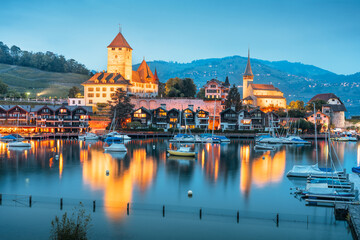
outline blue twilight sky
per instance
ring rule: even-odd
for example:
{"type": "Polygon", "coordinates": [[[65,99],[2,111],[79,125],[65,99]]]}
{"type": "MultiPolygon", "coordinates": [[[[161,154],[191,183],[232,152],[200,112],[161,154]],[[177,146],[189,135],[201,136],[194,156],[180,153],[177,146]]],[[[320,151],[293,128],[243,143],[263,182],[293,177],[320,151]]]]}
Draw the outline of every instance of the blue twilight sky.
{"type": "Polygon", "coordinates": [[[159,60],[185,62],[205,58],[215,58],[236,55],[246,56],[249,45],[252,57],[267,60],[285,60],[310,64],[341,74],[351,74],[360,71],[360,0],[220,0],[213,1],[183,0],[178,1],[164,0],[120,0],[114,1],[76,0],[0,0],[0,40],[10,46],[17,45],[23,50],[40,51],[52,51],[63,55],[67,58],[73,58],[94,70],[102,70],[106,68],[106,47],[118,33],[118,24],[122,24],[122,32],[133,49],[133,63],[139,63],[145,55],[146,60],[159,60]]]}

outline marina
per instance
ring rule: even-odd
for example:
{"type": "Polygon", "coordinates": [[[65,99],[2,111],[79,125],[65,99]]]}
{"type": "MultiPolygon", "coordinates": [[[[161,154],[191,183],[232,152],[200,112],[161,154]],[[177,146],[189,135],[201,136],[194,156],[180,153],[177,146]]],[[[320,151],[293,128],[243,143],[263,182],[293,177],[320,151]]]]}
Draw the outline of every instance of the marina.
{"type": "MultiPolygon", "coordinates": [[[[1,164],[0,193],[2,197],[0,209],[0,213],[18,213],[24,221],[32,215],[38,216],[36,222],[21,223],[30,227],[34,224],[50,224],[51,214],[46,214],[43,209],[48,209],[53,213],[69,210],[81,201],[96,223],[92,230],[94,234],[103,234],[108,238],[125,234],[129,236],[143,236],[132,229],[147,219],[151,219],[153,228],[168,226],[171,230],[180,221],[199,237],[203,232],[196,229],[200,223],[207,227],[220,222],[230,236],[235,236],[247,226],[251,228],[264,223],[264,235],[258,234],[257,237],[284,237],[290,229],[299,228],[297,239],[306,238],[313,234],[324,234],[330,239],[351,239],[351,234],[347,231],[346,222],[335,220],[334,208],[315,207],[295,199],[289,188],[304,187],[309,180],[303,180],[287,178],[286,174],[295,163],[314,164],[314,144],[297,146],[291,145],[276,146],[274,151],[254,151],[255,142],[246,140],[233,140],[229,143],[218,144],[206,143],[194,143],[188,145],[196,154],[196,159],[177,156],[167,156],[166,151],[169,147],[176,149],[181,147],[181,143],[170,142],[169,138],[137,139],[124,142],[128,152],[104,152],[103,141],[91,140],[85,141],[76,139],[64,140],[58,139],[38,140],[30,140],[32,148],[24,150],[8,150],[5,143],[0,144],[1,164]],[[192,198],[188,197],[188,190],[192,190],[192,198]]],[[[341,167],[348,169],[359,164],[360,160],[358,143],[342,142],[334,142],[339,155],[341,167]]],[[[326,145],[323,140],[318,142],[319,159],[326,159],[326,145]]],[[[203,236],[215,240],[217,235],[210,231],[203,236]]],[[[37,233],[40,238],[47,237],[46,229],[37,233]]],[[[164,231],[158,238],[166,239],[170,231],[164,231]]],[[[357,175],[350,174],[349,179],[356,183],[357,175]]],[[[2,234],[14,233],[15,229],[11,227],[2,234]]],[[[325,162],[319,160],[320,166],[325,166],[325,162]]],[[[2,219],[0,224],[6,224],[2,219]]]]}

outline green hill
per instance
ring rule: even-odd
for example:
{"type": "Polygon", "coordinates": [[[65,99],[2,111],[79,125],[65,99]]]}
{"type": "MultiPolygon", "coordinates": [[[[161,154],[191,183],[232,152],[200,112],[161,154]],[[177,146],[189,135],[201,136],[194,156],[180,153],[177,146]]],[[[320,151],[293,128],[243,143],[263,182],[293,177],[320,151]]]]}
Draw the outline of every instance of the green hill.
{"type": "Polygon", "coordinates": [[[38,94],[43,97],[48,96],[66,97],[69,89],[73,86],[77,86],[82,89],[81,83],[87,80],[90,76],[86,75],[71,73],[65,73],[51,72],[43,71],[38,69],[27,67],[15,66],[17,65],[0,64],[0,80],[5,83],[10,87],[15,89],[20,92],[29,92],[31,93],[30,97],[34,97],[38,94]]]}

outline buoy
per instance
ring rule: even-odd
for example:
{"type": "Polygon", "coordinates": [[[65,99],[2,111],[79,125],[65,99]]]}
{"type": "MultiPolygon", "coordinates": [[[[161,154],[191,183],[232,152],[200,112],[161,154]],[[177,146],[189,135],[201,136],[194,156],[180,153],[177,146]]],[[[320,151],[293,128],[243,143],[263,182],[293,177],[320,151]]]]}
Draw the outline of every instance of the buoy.
{"type": "Polygon", "coordinates": [[[262,159],[265,159],[265,156],[263,156],[262,159]]]}
{"type": "Polygon", "coordinates": [[[109,170],[106,170],[106,176],[109,176],[109,170]]]}
{"type": "Polygon", "coordinates": [[[188,192],[188,197],[191,198],[193,194],[193,193],[190,189],[188,192]]]}
{"type": "Polygon", "coordinates": [[[55,159],[58,159],[59,157],[59,155],[55,155],[55,159]]]}
{"type": "Polygon", "coordinates": [[[154,150],[156,148],[154,144],[153,147],[154,150]]]}

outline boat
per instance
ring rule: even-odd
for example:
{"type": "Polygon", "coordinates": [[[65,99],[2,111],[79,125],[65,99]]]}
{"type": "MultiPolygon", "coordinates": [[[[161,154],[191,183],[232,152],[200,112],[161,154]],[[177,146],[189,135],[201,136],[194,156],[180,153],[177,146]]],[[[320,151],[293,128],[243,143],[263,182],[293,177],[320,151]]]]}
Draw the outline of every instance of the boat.
{"type": "Polygon", "coordinates": [[[189,161],[195,160],[195,157],[191,157],[179,156],[175,155],[171,155],[166,159],[171,160],[183,162],[186,161],[190,162],[189,161]]]}
{"type": "Polygon", "coordinates": [[[359,174],[360,174],[360,167],[353,167],[352,170],[352,172],[359,174]]]}
{"type": "Polygon", "coordinates": [[[171,150],[169,149],[167,150],[169,154],[174,156],[191,157],[195,157],[195,154],[197,153],[190,151],[190,147],[181,147],[177,150],[171,150]]]}
{"type": "Polygon", "coordinates": [[[130,139],[132,138],[127,135],[118,133],[117,131],[112,131],[105,135],[105,139],[109,137],[120,138],[118,139],[128,140],[132,140],[130,139]]]}
{"type": "Polygon", "coordinates": [[[330,171],[325,171],[317,166],[319,165],[317,164],[313,165],[296,165],[287,173],[287,177],[302,177],[306,178],[311,176],[314,177],[332,177],[336,178],[344,174],[344,172],[340,171],[334,171],[328,172],[330,171]]]}
{"type": "Polygon", "coordinates": [[[126,155],[127,151],[120,151],[122,152],[116,151],[106,151],[106,154],[109,154],[112,158],[120,160],[124,159],[126,155]]]}
{"type": "Polygon", "coordinates": [[[16,141],[16,137],[15,137],[11,135],[9,135],[1,137],[0,141],[1,140],[3,142],[12,142],[16,141]]]}
{"type": "Polygon", "coordinates": [[[112,143],[111,145],[107,147],[103,147],[106,153],[107,152],[127,152],[127,149],[125,145],[121,143],[112,143]]]}
{"type": "Polygon", "coordinates": [[[10,134],[15,137],[17,141],[24,141],[25,139],[25,138],[18,134],[10,134]]]}
{"type": "Polygon", "coordinates": [[[275,147],[274,146],[270,146],[265,144],[257,144],[254,146],[254,150],[275,150],[275,147]]]}
{"type": "Polygon", "coordinates": [[[193,135],[183,134],[177,134],[177,135],[173,137],[174,138],[169,141],[172,142],[177,142],[190,143],[194,143],[195,141],[195,137],[193,135]]]}
{"type": "Polygon", "coordinates": [[[289,144],[311,144],[311,142],[304,140],[300,137],[298,136],[289,136],[284,139],[284,143],[289,144]]]}
{"type": "Polygon", "coordinates": [[[99,137],[94,133],[87,133],[83,135],[79,135],[79,140],[98,140],[99,137]]]}
{"type": "Polygon", "coordinates": [[[337,138],[336,141],[357,141],[357,138],[355,137],[349,136],[345,136],[343,137],[337,138]]]}
{"type": "Polygon", "coordinates": [[[9,142],[7,145],[7,147],[13,148],[17,147],[22,148],[26,148],[27,146],[27,148],[31,147],[31,144],[26,142],[20,142],[14,141],[16,142],[9,142]]]}

